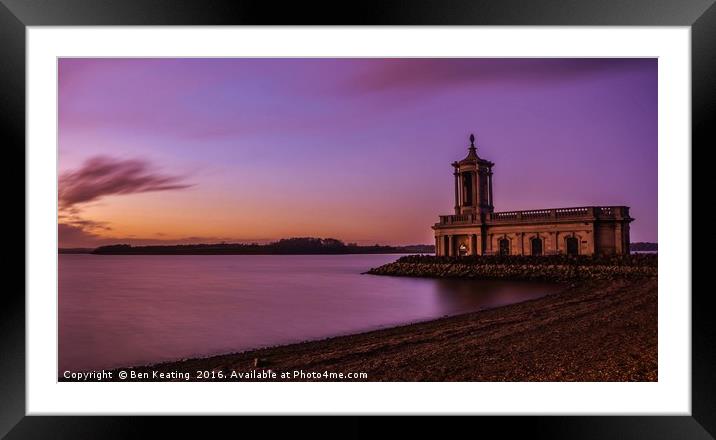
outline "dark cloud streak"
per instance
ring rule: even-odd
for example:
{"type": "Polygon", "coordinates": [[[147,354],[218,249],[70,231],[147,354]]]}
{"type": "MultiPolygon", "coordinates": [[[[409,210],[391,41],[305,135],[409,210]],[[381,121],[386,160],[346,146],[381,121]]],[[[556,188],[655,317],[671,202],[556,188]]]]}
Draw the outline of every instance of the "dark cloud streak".
{"type": "Polygon", "coordinates": [[[252,239],[229,237],[200,236],[184,237],[173,239],[162,238],[163,234],[158,238],[148,238],[128,236],[102,236],[95,233],[96,229],[77,223],[68,223],[60,222],[58,225],[58,248],[94,248],[105,245],[124,244],[129,244],[134,246],[157,245],[204,244],[208,243],[212,244],[224,242],[229,243],[266,243],[276,240],[268,239],[252,239]]]}
{"type": "Polygon", "coordinates": [[[79,169],[62,174],[59,179],[58,241],[60,247],[93,247],[110,243],[115,240],[102,237],[99,233],[113,230],[107,222],[90,220],[82,217],[82,205],[96,201],[106,196],[186,189],[193,185],[185,183],[182,176],[167,175],[160,173],[147,161],[138,159],[118,159],[105,156],[96,156],[85,161],[79,169]]]}
{"type": "Polygon", "coordinates": [[[75,209],[76,205],[95,201],[105,196],[114,195],[123,195],[148,192],[186,189],[193,185],[184,182],[182,176],[165,175],[155,171],[149,162],[137,159],[119,159],[103,156],[97,156],[87,160],[78,170],[67,172],[60,176],[59,183],[59,204],[61,210],[70,210],[75,209]]]}
{"type": "Polygon", "coordinates": [[[654,58],[635,59],[617,58],[534,58],[530,59],[520,58],[491,59],[485,58],[465,58],[463,59],[396,59],[384,60],[380,68],[370,70],[345,84],[345,91],[359,93],[389,91],[395,89],[437,87],[445,87],[469,83],[477,85],[488,85],[503,84],[512,86],[520,84],[531,85],[562,82],[586,76],[610,72],[614,73],[653,68],[658,61],[654,58]]]}

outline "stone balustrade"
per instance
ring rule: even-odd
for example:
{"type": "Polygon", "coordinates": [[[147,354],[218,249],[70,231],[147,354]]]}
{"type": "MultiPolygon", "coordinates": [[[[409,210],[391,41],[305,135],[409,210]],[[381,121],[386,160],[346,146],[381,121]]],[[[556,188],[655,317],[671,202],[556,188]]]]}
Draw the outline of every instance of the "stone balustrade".
{"type": "MultiPolygon", "coordinates": [[[[557,220],[590,219],[629,219],[629,208],[625,206],[605,206],[603,207],[591,206],[589,207],[576,207],[548,209],[517,211],[497,212],[489,213],[485,214],[485,222],[490,223],[527,223],[544,220],[547,221],[557,220]]],[[[439,225],[464,225],[480,223],[479,215],[473,214],[462,214],[458,215],[441,215],[439,225]]]]}

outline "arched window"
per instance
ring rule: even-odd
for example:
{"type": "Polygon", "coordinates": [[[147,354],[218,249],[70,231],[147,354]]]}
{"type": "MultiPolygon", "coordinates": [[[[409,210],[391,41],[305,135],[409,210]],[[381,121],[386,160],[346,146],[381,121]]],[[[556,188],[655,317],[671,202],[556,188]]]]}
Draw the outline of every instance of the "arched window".
{"type": "Polygon", "coordinates": [[[566,251],[568,255],[578,255],[579,253],[579,242],[578,238],[574,237],[567,237],[566,240],[566,251]]]}
{"type": "Polygon", "coordinates": [[[507,238],[503,238],[499,240],[499,254],[502,255],[509,255],[510,253],[510,242],[507,238]]]}
{"type": "Polygon", "coordinates": [[[543,253],[543,248],[542,241],[541,239],[537,237],[538,238],[532,238],[531,241],[531,255],[542,255],[543,253]]]}

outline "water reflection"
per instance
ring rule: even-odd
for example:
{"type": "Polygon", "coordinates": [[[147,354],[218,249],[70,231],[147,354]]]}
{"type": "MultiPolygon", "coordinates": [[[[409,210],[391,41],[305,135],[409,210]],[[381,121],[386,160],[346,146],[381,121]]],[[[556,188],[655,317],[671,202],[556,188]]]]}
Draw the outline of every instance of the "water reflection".
{"type": "Polygon", "coordinates": [[[437,279],[432,280],[435,284],[435,293],[436,306],[443,310],[447,314],[462,313],[467,310],[477,310],[493,308],[537,298],[554,290],[555,284],[545,283],[487,280],[437,279]]]}
{"type": "Polygon", "coordinates": [[[554,285],[536,283],[395,277],[360,275],[367,269],[395,260],[395,255],[287,256],[123,256],[59,255],[59,369],[95,369],[148,363],[223,353],[352,333],[493,307],[539,297],[554,291],[554,285]]]}

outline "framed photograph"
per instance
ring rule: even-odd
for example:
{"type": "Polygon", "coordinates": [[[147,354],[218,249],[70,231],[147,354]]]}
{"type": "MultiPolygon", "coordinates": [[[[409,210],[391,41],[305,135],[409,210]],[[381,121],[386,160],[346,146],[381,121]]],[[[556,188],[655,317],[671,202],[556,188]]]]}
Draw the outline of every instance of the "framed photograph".
{"type": "MultiPolygon", "coordinates": [[[[454,422],[438,420],[437,435],[478,428],[546,438],[713,438],[715,431],[713,329],[707,293],[692,291],[692,145],[713,141],[706,122],[715,100],[716,7],[709,1],[675,2],[456,2],[449,6],[430,2],[362,4],[349,15],[332,6],[305,4],[279,8],[252,2],[212,2],[211,7],[185,2],[1,1],[2,96],[6,143],[25,167],[25,217],[25,290],[7,290],[3,317],[0,433],[10,438],[126,438],[156,427],[166,435],[196,436],[232,419],[133,417],[168,415],[328,415],[361,417],[331,419],[346,436],[371,435],[373,415],[471,415],[454,422]]],[[[244,419],[245,426],[287,436],[316,429],[299,420],[269,429],[265,419],[244,419]]],[[[394,434],[429,433],[425,422],[413,419],[394,434]]]]}

